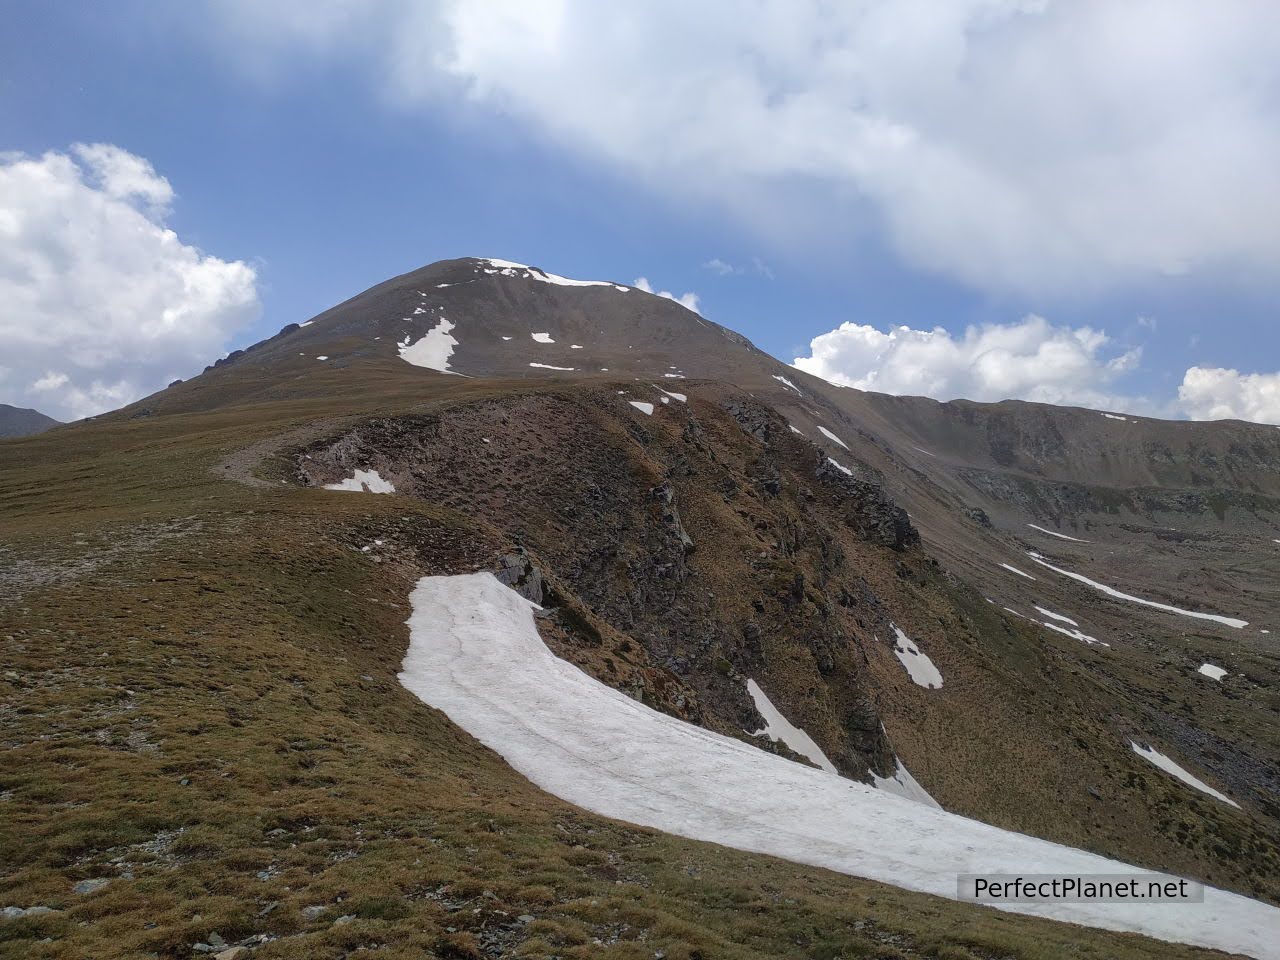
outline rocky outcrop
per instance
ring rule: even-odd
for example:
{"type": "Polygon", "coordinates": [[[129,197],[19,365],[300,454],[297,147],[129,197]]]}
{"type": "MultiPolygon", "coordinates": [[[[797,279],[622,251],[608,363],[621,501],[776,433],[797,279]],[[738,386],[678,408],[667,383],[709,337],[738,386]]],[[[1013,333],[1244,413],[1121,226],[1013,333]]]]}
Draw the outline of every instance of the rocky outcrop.
{"type": "Polygon", "coordinates": [[[815,472],[819,480],[832,491],[848,525],[864,539],[898,550],[920,545],[920,534],[912,524],[906,510],[895,503],[880,485],[850,476],[824,456],[820,456],[815,472]]]}
{"type": "Polygon", "coordinates": [[[540,606],[544,603],[544,586],[542,574],[531,562],[524,548],[518,547],[516,551],[501,557],[495,575],[498,580],[532,602],[540,606]]]}
{"type": "Polygon", "coordinates": [[[675,499],[674,491],[669,481],[652,488],[649,492],[650,496],[660,507],[662,522],[668,526],[674,535],[679,541],[685,553],[691,553],[695,548],[694,542],[683,526],[675,499]]]}

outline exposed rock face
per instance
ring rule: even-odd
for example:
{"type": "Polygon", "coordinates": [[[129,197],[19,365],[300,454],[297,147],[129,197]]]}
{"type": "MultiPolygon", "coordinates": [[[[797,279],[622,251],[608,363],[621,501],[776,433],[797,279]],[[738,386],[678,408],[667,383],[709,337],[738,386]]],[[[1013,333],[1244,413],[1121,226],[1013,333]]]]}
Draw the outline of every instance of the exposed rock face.
{"type": "Polygon", "coordinates": [[[880,625],[873,592],[852,565],[854,551],[907,551],[920,540],[906,515],[872,482],[820,470],[812,490],[814,449],[790,433],[774,412],[742,395],[716,393],[712,403],[673,403],[652,419],[640,415],[613,391],[578,397],[538,394],[461,406],[437,416],[372,419],[301,454],[295,462],[300,476],[317,485],[356,468],[373,468],[396,480],[397,491],[482,518],[521,545],[494,560],[498,578],[549,611],[542,627],[556,651],[645,702],[736,736],[761,726],[744,688],[748,677],[760,678],[778,691],[807,690],[804,699],[778,695],[845,772],[856,777],[894,765],[873,699],[863,687],[866,665],[853,636],[880,625]],[[823,596],[838,584],[849,605],[829,604],[823,596]]]}
{"type": "Polygon", "coordinates": [[[495,573],[496,578],[532,602],[541,606],[544,601],[543,579],[541,573],[532,563],[523,548],[517,548],[517,551],[500,557],[498,569],[495,573]]]}
{"type": "Polygon", "coordinates": [[[692,552],[694,548],[694,543],[681,522],[679,512],[675,502],[675,493],[669,481],[650,489],[650,496],[660,505],[662,521],[669,526],[680,541],[686,553],[692,552]]]}
{"type": "Polygon", "coordinates": [[[821,457],[814,474],[825,484],[835,489],[847,523],[864,538],[899,551],[920,544],[920,535],[911,522],[906,510],[895,503],[885,492],[882,486],[849,476],[826,457],[821,457]]]}

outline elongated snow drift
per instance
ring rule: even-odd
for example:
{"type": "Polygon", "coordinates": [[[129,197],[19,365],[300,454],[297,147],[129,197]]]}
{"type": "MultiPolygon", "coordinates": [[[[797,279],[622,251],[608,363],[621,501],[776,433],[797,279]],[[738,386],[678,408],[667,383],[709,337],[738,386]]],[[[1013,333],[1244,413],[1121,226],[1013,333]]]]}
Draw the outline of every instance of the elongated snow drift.
{"type": "MultiPolygon", "coordinates": [[[[773,855],[940,896],[955,897],[960,873],[1032,873],[1085,874],[1146,872],[1122,863],[957,816],[787,760],[649,709],[553,655],[537,634],[531,604],[487,573],[421,578],[411,596],[410,644],[400,676],[403,686],[505,758],[516,770],[550,793],[598,813],[692,838],[773,855]]],[[[1208,887],[1204,903],[1139,904],[1093,903],[1009,904],[1001,908],[1107,929],[1142,933],[1158,938],[1280,960],[1280,909],[1208,887]]]]}

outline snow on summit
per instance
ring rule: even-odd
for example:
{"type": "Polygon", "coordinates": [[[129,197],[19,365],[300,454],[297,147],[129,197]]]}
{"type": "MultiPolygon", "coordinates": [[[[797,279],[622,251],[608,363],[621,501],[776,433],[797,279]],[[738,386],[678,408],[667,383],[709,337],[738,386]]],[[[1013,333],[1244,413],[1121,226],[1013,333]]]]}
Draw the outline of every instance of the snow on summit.
{"type": "MultiPolygon", "coordinates": [[[[688,837],[780,857],[939,896],[956,898],[958,874],[1150,874],[1118,861],[988,825],[781,758],[652,709],[556,657],[538,636],[532,603],[484,573],[420,578],[410,597],[410,642],[398,680],[412,693],[493,750],[541,789],[590,811],[688,837]]],[[[1279,960],[1280,908],[1206,886],[1204,903],[1004,902],[994,908],[1279,960]]]]}
{"type": "Polygon", "coordinates": [[[480,268],[485,274],[530,279],[554,285],[579,287],[598,286],[612,287],[622,292],[628,292],[630,288],[610,281],[586,280],[577,280],[549,273],[536,267],[496,258],[483,258],[477,262],[488,265],[480,268]]]}

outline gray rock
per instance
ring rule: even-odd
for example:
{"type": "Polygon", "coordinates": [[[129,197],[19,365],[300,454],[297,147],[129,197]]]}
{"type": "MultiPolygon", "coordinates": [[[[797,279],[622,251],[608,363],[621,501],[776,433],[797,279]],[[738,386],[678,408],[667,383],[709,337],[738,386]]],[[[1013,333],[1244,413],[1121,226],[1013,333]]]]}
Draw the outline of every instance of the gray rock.
{"type": "Polygon", "coordinates": [[[544,598],[544,588],[542,574],[529,560],[523,548],[517,548],[516,552],[503,556],[499,561],[499,568],[495,573],[496,578],[535,604],[542,605],[544,598]]]}
{"type": "Polygon", "coordinates": [[[94,878],[84,880],[79,882],[74,885],[73,890],[74,894],[85,895],[93,893],[110,883],[109,878],[94,878]]]}
{"type": "Polygon", "coordinates": [[[341,915],[333,921],[333,926],[344,925],[355,919],[355,915],[341,915]]]}
{"type": "Polygon", "coordinates": [[[22,906],[5,906],[5,908],[0,908],[0,919],[9,920],[16,920],[21,916],[39,916],[56,912],[51,906],[27,906],[27,908],[22,908],[22,906]]]}
{"type": "Polygon", "coordinates": [[[329,908],[324,905],[312,905],[302,908],[301,913],[304,919],[311,921],[317,919],[329,908]]]}
{"type": "Polygon", "coordinates": [[[968,518],[984,528],[991,529],[993,525],[987,513],[980,507],[970,507],[965,510],[965,514],[968,518]]]}

